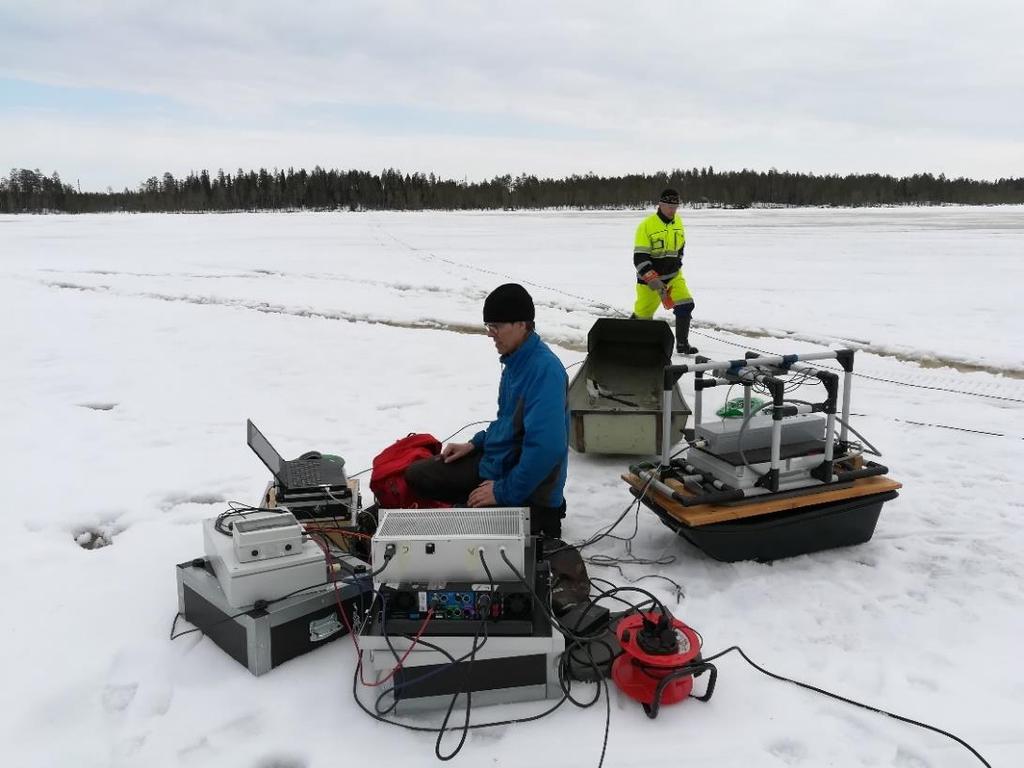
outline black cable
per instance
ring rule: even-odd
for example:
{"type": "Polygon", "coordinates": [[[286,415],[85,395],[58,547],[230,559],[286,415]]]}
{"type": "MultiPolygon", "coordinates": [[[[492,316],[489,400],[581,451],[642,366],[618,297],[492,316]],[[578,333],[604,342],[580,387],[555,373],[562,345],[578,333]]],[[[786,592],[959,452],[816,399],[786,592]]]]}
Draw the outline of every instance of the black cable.
{"type": "MultiPolygon", "coordinates": [[[[542,612],[552,627],[569,639],[575,641],[588,641],[590,637],[577,635],[562,625],[550,612],[516,567],[507,557],[504,552],[499,550],[502,558],[516,577],[527,589],[542,607],[542,612]]],[[[619,586],[603,594],[601,599],[624,591],[641,593],[648,597],[660,611],[664,615],[668,616],[672,615],[655,595],[641,588],[632,586],[619,586]]]]}
{"type": "MultiPolygon", "coordinates": [[[[486,617],[481,617],[480,626],[474,636],[470,651],[465,655],[457,659],[442,648],[419,637],[414,638],[405,634],[407,639],[441,653],[449,662],[449,667],[439,666],[432,670],[401,683],[397,682],[378,696],[374,703],[374,709],[378,715],[387,715],[397,706],[398,698],[395,694],[396,690],[419,683],[450,668],[455,669],[458,663],[469,659],[469,667],[465,670],[467,685],[471,685],[472,666],[477,652],[485,646],[488,639],[486,617]],[[381,702],[389,693],[393,696],[391,705],[382,710],[381,702]],[[482,630],[484,639],[479,639],[482,630]]],[[[462,728],[463,734],[454,751],[447,755],[442,755],[440,751],[441,739],[448,729],[447,724],[461,691],[456,691],[449,704],[435,743],[435,756],[440,760],[445,761],[454,758],[463,747],[468,734],[472,703],[472,688],[462,691],[466,693],[466,715],[462,728]]],[[[382,598],[381,619],[381,629],[386,643],[397,663],[402,663],[391,641],[386,628],[386,603],[382,598]]],[[[481,549],[478,553],[489,579],[492,593],[495,591],[493,579],[481,549]]]]}
{"type": "MultiPolygon", "coordinates": [[[[404,681],[400,684],[396,683],[379,695],[374,704],[375,711],[380,715],[389,714],[397,705],[398,699],[394,697],[395,691],[422,682],[446,671],[447,667],[440,665],[429,671],[404,681]],[[393,700],[388,709],[380,710],[380,703],[387,694],[392,694],[393,700]]],[[[455,658],[444,649],[420,637],[416,639],[413,635],[403,634],[402,637],[411,641],[415,640],[416,644],[422,645],[443,655],[448,659],[449,665],[455,665],[467,660],[474,650],[472,649],[461,657],[455,658]]],[[[397,651],[392,644],[388,635],[385,631],[383,635],[388,646],[394,657],[398,661],[397,651]]],[[[477,653],[486,643],[488,636],[475,649],[477,653]]],[[[407,670],[411,675],[411,670],[407,670]]]]}
{"type": "Polygon", "coordinates": [[[540,606],[543,614],[550,625],[556,630],[560,632],[568,638],[575,641],[581,638],[563,627],[552,614],[546,604],[541,599],[534,589],[525,579],[515,566],[507,557],[503,551],[498,550],[502,558],[522,585],[527,589],[540,606]]]}
{"type": "Polygon", "coordinates": [[[692,441],[684,441],[683,446],[674,453],[669,457],[669,461],[679,456],[683,452],[688,450],[694,446],[698,442],[696,439],[692,441]]]}
{"type": "Polygon", "coordinates": [[[257,600],[251,607],[217,621],[204,627],[197,627],[175,634],[175,630],[178,619],[183,617],[183,613],[179,611],[173,620],[169,639],[173,641],[179,637],[195,632],[206,634],[206,630],[242,616],[261,610],[265,610],[268,606],[284,600],[301,592],[335,583],[331,580],[297,589],[277,598],[266,600],[257,600]]]}
{"type": "Polygon", "coordinates": [[[1024,436],[1012,435],[1004,433],[981,430],[934,423],[928,423],[893,417],[881,417],[893,421],[919,426],[944,429],[964,432],[968,433],[1002,437],[1013,439],[1024,440],[1024,436]]]}
{"type": "Polygon", "coordinates": [[[429,251],[414,248],[390,232],[386,232],[387,235],[409,250],[449,264],[460,269],[472,269],[481,273],[493,275],[524,284],[550,291],[579,301],[583,301],[600,308],[614,313],[622,317],[626,317],[626,313],[614,307],[583,296],[579,296],[557,288],[553,288],[545,285],[471,264],[462,263],[455,260],[439,256],[429,251]]]}
{"type": "MultiPolygon", "coordinates": [[[[625,575],[618,563],[614,562],[604,562],[590,560],[586,561],[600,567],[608,567],[615,568],[622,577],[630,583],[636,583],[645,579],[661,579],[666,581],[675,588],[677,604],[685,596],[685,592],[682,586],[669,577],[661,574],[644,574],[635,579],[631,579],[625,575]]],[[[656,562],[652,564],[660,564],[656,562]]]]}
{"type": "MultiPolygon", "coordinates": [[[[588,581],[592,587],[598,591],[597,599],[600,600],[607,596],[626,605],[631,610],[643,609],[640,606],[646,606],[649,601],[645,601],[638,606],[633,605],[623,598],[612,595],[607,595],[595,584],[600,583],[606,584],[613,589],[618,586],[609,580],[603,578],[588,575],[588,581]]],[[[595,601],[591,599],[591,605],[595,601]]]]}
{"type": "Polygon", "coordinates": [[[492,422],[489,420],[483,420],[479,421],[476,421],[465,424],[450,435],[439,442],[445,443],[468,427],[483,424],[489,424],[492,422]]]}
{"type": "Polygon", "coordinates": [[[951,733],[936,727],[842,696],[819,687],[774,673],[762,667],[751,660],[739,646],[733,646],[703,659],[705,663],[718,659],[735,650],[753,668],[769,677],[792,684],[875,713],[887,716],[902,722],[935,732],[949,738],[965,747],[987,768],[991,768],[990,764],[985,760],[975,748],[959,737],[951,733]]]}
{"type": "Polygon", "coordinates": [[[384,562],[379,568],[367,574],[367,578],[374,578],[385,570],[394,556],[396,551],[393,544],[389,544],[385,549],[384,562]]]}
{"type": "Polygon", "coordinates": [[[229,621],[258,610],[255,606],[253,607],[232,615],[226,617],[204,627],[195,627],[175,634],[175,630],[178,619],[183,617],[182,611],[177,612],[172,623],[169,640],[173,641],[182,636],[196,632],[200,632],[205,635],[207,630],[229,621]]]}
{"type": "Polygon", "coordinates": [[[253,506],[237,501],[227,501],[229,509],[221,513],[214,519],[214,528],[217,532],[227,536],[232,536],[232,532],[230,523],[226,528],[222,522],[229,517],[237,515],[245,517],[245,515],[258,512],[268,512],[280,514],[288,510],[274,507],[253,506]]]}
{"type": "MultiPolygon", "coordinates": [[[[873,376],[853,370],[853,376],[869,380],[913,388],[938,391],[969,396],[980,397],[1018,403],[1024,403],[1024,399],[976,392],[972,392],[950,388],[918,384],[880,377],[873,376]]],[[[747,344],[742,344],[717,337],[708,333],[694,329],[690,331],[700,336],[742,349],[755,351],[767,356],[776,356],[776,353],[754,347],[747,344]]],[[[844,372],[822,364],[817,365],[823,369],[838,373],[844,372]]]]}
{"type": "MultiPolygon", "coordinates": [[[[640,594],[645,595],[652,604],[652,607],[657,609],[662,615],[671,618],[672,614],[656,596],[650,592],[640,587],[632,586],[614,586],[612,589],[604,591],[599,590],[598,600],[613,597],[621,592],[636,592],[640,594]]],[[[633,609],[638,609],[635,605],[633,609]]]]}
{"type": "MultiPolygon", "coordinates": [[[[328,485],[324,485],[323,489],[328,497],[335,501],[336,505],[332,505],[328,504],[326,505],[336,525],[341,529],[342,525],[334,506],[340,506],[347,507],[349,524],[353,526],[356,522],[356,509],[359,501],[351,491],[349,491],[349,502],[347,503],[333,494],[328,485]]],[[[349,552],[351,555],[351,550],[349,547],[349,552]]]]}
{"type": "Polygon", "coordinates": [[[653,472],[644,485],[639,496],[631,501],[614,521],[603,531],[598,531],[585,541],[572,545],[568,544],[546,551],[545,555],[549,557],[554,554],[569,549],[580,550],[596,543],[605,537],[621,540],[626,540],[619,537],[613,536],[610,533],[626,516],[635,505],[638,516],[642,499],[654,478],[653,472]]]}
{"type": "MultiPolygon", "coordinates": [[[[649,565],[667,565],[675,561],[675,555],[659,558],[639,558],[632,555],[631,541],[637,535],[639,522],[639,510],[642,499],[653,479],[653,474],[644,485],[641,494],[626,507],[621,515],[605,531],[594,534],[590,539],[575,546],[577,550],[589,546],[606,537],[625,542],[629,557],[618,558],[601,554],[583,558],[585,562],[599,566],[616,568],[622,576],[633,583],[646,578],[661,578],[672,584],[675,589],[677,602],[686,595],[682,586],[665,576],[651,574],[642,576],[635,580],[629,580],[618,566],[624,564],[649,565]],[[615,536],[610,533],[634,506],[635,515],[634,519],[635,525],[633,533],[626,537],[615,536]]],[[[544,553],[549,557],[553,554],[573,547],[568,544],[544,553]]]]}
{"type": "MultiPolygon", "coordinates": [[[[490,424],[491,420],[482,420],[480,421],[476,421],[465,424],[450,435],[439,442],[444,443],[448,442],[453,437],[461,432],[468,427],[483,424],[490,424]]],[[[371,466],[353,474],[348,475],[348,477],[355,477],[364,474],[372,469],[372,466],[371,466]]]]}
{"type": "MultiPolygon", "coordinates": [[[[392,686],[381,693],[374,702],[374,710],[381,715],[389,714],[399,703],[395,691],[430,678],[445,671],[446,667],[438,666],[432,670],[400,683],[396,681],[392,686]],[[390,706],[383,710],[380,707],[380,703],[388,694],[392,694],[393,698],[390,706]]],[[[380,626],[382,636],[398,666],[402,663],[402,659],[395,648],[387,631],[387,602],[381,592],[375,592],[375,602],[378,595],[381,599],[380,626]]],[[[413,643],[425,646],[441,654],[447,658],[450,665],[454,665],[467,659],[474,649],[457,659],[442,648],[419,637],[403,633],[402,637],[413,643]]]]}
{"type": "MultiPolygon", "coordinates": [[[[676,561],[676,555],[668,555],[656,558],[637,557],[632,551],[632,542],[639,532],[639,511],[643,497],[647,492],[655,476],[651,475],[636,498],[629,504],[623,514],[605,531],[592,537],[589,541],[577,546],[577,550],[584,546],[589,546],[604,538],[608,538],[624,542],[627,555],[626,557],[617,557],[600,553],[582,559],[589,564],[607,567],[616,567],[623,576],[628,579],[618,566],[626,564],[637,565],[668,565],[676,561]],[[625,537],[613,535],[611,532],[624,518],[629,509],[633,509],[634,515],[634,529],[632,533],[625,537]]],[[[662,577],[673,583],[680,595],[682,591],[682,587],[666,577],[662,577]]],[[[556,552],[566,548],[566,546],[552,551],[556,552]]]]}
{"type": "Polygon", "coordinates": [[[645,706],[644,710],[647,716],[652,719],[656,718],[659,712],[663,695],[668,685],[682,678],[693,676],[693,670],[690,664],[688,663],[682,667],[676,669],[664,676],[659,678],[652,695],[652,700],[650,704],[645,706]]]}
{"type": "Polygon", "coordinates": [[[863,378],[874,381],[885,383],[890,383],[907,387],[965,395],[1018,403],[1024,403],[1024,399],[995,395],[984,393],[971,392],[949,388],[935,386],[916,384],[867,375],[855,371],[853,375],[863,378]]]}
{"type": "MultiPolygon", "coordinates": [[[[737,434],[737,442],[738,452],[746,468],[760,477],[768,474],[757,469],[748,461],[743,444],[743,437],[748,425],[753,417],[762,410],[773,406],[773,402],[767,402],[755,407],[744,419],[737,434]]],[[[835,419],[852,432],[866,444],[871,454],[881,457],[881,453],[859,432],[851,425],[836,414],[835,419]]],[[[814,405],[807,401],[787,398],[783,402],[807,405],[814,405]]]]}
{"type": "MultiPolygon", "coordinates": [[[[576,550],[595,544],[603,538],[608,538],[625,543],[628,558],[615,558],[609,555],[599,554],[584,558],[588,563],[602,557],[608,562],[618,562],[651,565],[649,564],[668,565],[677,560],[674,555],[657,558],[638,558],[633,555],[631,545],[639,530],[639,512],[643,497],[647,492],[654,479],[653,473],[645,483],[637,497],[630,502],[624,511],[616,521],[604,531],[594,535],[588,540],[575,546],[576,550]],[[625,517],[629,510],[633,510],[634,522],[634,531],[627,536],[618,536],[611,533],[625,517]]],[[[552,551],[552,553],[568,548],[568,545],[552,551]]]]}
{"type": "Polygon", "coordinates": [[[862,418],[875,418],[898,423],[910,424],[916,426],[935,428],[964,432],[966,433],[1000,437],[1017,440],[1024,440],[1024,435],[1020,435],[976,429],[938,423],[932,423],[916,421],[892,416],[874,415],[863,413],[851,413],[851,416],[856,416],[862,418]]]}
{"type": "MultiPolygon", "coordinates": [[[[468,666],[465,672],[466,682],[466,701],[465,718],[462,729],[462,735],[458,744],[452,752],[447,755],[441,755],[441,742],[450,716],[459,694],[455,693],[450,702],[435,744],[435,755],[439,760],[446,761],[455,757],[462,748],[468,735],[472,703],[472,668],[477,652],[487,641],[487,616],[481,614],[478,607],[477,610],[480,623],[472,643],[468,666]],[[484,636],[484,641],[478,647],[477,643],[481,630],[484,636]]],[[[479,547],[478,556],[488,578],[491,598],[495,598],[495,589],[494,580],[485,558],[484,547],[479,547]]]]}
{"type": "MultiPolygon", "coordinates": [[[[609,310],[619,316],[626,317],[625,313],[615,307],[545,285],[520,279],[471,265],[464,264],[427,252],[430,257],[464,268],[469,268],[511,279],[516,279],[520,282],[584,301],[603,309],[609,310]]],[[[1024,399],[926,385],[922,385],[874,376],[854,371],[853,375],[864,379],[910,387],[999,400],[1024,404],[1024,399]]],[[[765,355],[774,356],[774,353],[754,347],[725,339],[694,328],[690,331],[699,336],[741,349],[755,351],[765,355]]],[[[389,232],[389,236],[410,250],[416,250],[389,232]]],[[[839,372],[825,366],[820,366],[828,370],[839,372]]]]}
{"type": "Polygon", "coordinates": [[[486,562],[484,554],[484,548],[480,547],[478,550],[478,555],[489,581],[489,587],[493,598],[495,589],[495,583],[491,572],[486,562]]]}
{"type": "Polygon", "coordinates": [[[472,702],[472,667],[478,648],[477,644],[480,630],[484,631],[485,643],[487,635],[485,621],[481,621],[481,625],[474,636],[471,648],[468,667],[465,672],[465,688],[466,700],[465,717],[459,742],[453,751],[446,756],[441,753],[441,741],[447,728],[447,724],[460,692],[456,691],[449,704],[435,743],[435,756],[442,761],[448,761],[455,757],[461,750],[468,736],[469,730],[472,702]]]}
{"type": "MultiPolygon", "coordinates": [[[[868,450],[866,452],[881,458],[882,454],[871,444],[871,442],[858,431],[849,423],[837,414],[835,414],[835,419],[842,425],[846,427],[866,445],[868,450]]],[[[794,399],[787,399],[786,402],[807,405],[814,405],[807,401],[794,399]]]]}
{"type": "MultiPolygon", "coordinates": [[[[369,710],[358,697],[358,684],[362,660],[360,659],[357,663],[353,676],[353,684],[352,688],[353,698],[362,711],[378,722],[392,725],[416,732],[437,733],[440,729],[427,726],[418,726],[382,717],[369,710]]],[[[537,714],[523,718],[519,718],[475,724],[470,724],[469,729],[482,729],[536,721],[551,714],[563,705],[566,700],[564,696],[551,707],[537,714]]],[[[424,642],[421,637],[419,642],[437,650],[442,650],[435,646],[424,642]]]]}
{"type": "Polygon", "coordinates": [[[564,652],[568,657],[570,661],[580,665],[585,664],[592,663],[600,667],[598,675],[598,679],[609,676],[611,667],[616,658],[622,654],[622,650],[616,653],[608,641],[595,636],[586,646],[574,643],[566,648],[564,652]],[[602,647],[607,651],[608,657],[607,661],[598,663],[593,657],[592,652],[588,653],[590,659],[581,659],[575,655],[574,651],[580,648],[587,650],[593,645],[598,645],[602,647]]]}
{"type": "MultiPolygon", "coordinates": [[[[358,685],[362,663],[362,659],[360,654],[353,677],[353,698],[362,711],[377,721],[417,732],[438,733],[438,746],[441,737],[446,730],[447,716],[444,725],[440,728],[413,725],[389,719],[368,709],[358,695],[358,685]]],[[[446,666],[439,666],[426,673],[404,682],[403,685],[412,685],[442,672],[474,655],[484,646],[488,637],[484,625],[485,635],[482,642],[477,643],[479,636],[474,637],[473,648],[462,657],[456,658],[443,648],[420,637],[416,642],[444,656],[450,663],[446,666]]],[[[519,718],[474,724],[469,723],[470,712],[467,710],[467,718],[463,727],[464,731],[531,722],[548,716],[564,704],[567,699],[564,695],[553,706],[535,715],[519,718]]],[[[394,693],[397,683],[379,696],[375,703],[374,709],[381,713],[380,704],[384,696],[394,693]]],[[[439,759],[449,759],[455,756],[465,740],[464,734],[456,751],[447,757],[438,755],[439,759]]],[[[386,714],[393,710],[397,703],[397,699],[383,712],[386,714]]],[[[397,655],[397,651],[388,643],[393,655],[397,655]]],[[[410,635],[404,635],[408,639],[413,639],[410,635]]]]}
{"type": "MultiPolygon", "coordinates": [[[[598,768],[603,765],[610,733],[610,695],[607,682],[602,671],[598,666],[591,650],[590,643],[583,645],[576,640],[564,650],[559,661],[558,672],[559,684],[565,697],[576,706],[583,709],[593,706],[604,692],[606,707],[605,727],[603,737],[601,754],[599,759],[598,768]],[[588,702],[579,702],[571,696],[571,690],[572,680],[567,659],[571,657],[571,650],[578,647],[582,647],[588,657],[588,662],[594,673],[597,688],[593,699],[588,702]]],[[[609,645],[602,643],[609,650],[609,657],[613,656],[609,645]]]]}

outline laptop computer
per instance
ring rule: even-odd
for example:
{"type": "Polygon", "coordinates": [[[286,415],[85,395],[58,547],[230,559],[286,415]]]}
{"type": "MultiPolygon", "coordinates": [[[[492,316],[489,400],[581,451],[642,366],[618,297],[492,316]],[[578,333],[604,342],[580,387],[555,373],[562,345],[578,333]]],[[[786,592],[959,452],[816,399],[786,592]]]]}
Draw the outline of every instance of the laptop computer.
{"type": "Polygon", "coordinates": [[[281,488],[286,491],[295,492],[319,490],[325,487],[345,486],[347,480],[344,469],[344,460],[339,458],[330,459],[326,457],[285,461],[251,420],[247,420],[247,441],[249,446],[272,473],[281,488]]]}

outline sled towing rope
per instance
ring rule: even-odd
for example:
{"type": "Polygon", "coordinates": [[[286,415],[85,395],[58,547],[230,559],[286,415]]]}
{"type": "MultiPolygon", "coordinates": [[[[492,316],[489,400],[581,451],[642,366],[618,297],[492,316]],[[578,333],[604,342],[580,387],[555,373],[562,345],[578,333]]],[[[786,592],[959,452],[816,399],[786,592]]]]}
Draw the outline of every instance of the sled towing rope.
{"type": "Polygon", "coordinates": [[[700,660],[700,639],[694,630],[668,614],[653,611],[625,617],[615,630],[623,652],[613,663],[611,677],[622,691],[642,704],[649,718],[656,718],[661,705],[676,703],[690,696],[693,686],[693,678],[711,672],[704,695],[693,697],[707,702],[713,694],[718,672],[713,664],[700,660]]]}

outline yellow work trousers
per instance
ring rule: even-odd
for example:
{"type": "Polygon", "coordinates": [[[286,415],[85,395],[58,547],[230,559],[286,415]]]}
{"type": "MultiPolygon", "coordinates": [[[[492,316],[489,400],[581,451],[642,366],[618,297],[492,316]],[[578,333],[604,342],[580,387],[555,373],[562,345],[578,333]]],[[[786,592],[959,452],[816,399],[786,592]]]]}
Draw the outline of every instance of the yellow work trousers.
{"type": "MultiPolygon", "coordinates": [[[[638,319],[651,319],[661,304],[661,294],[645,285],[637,283],[636,288],[636,299],[634,307],[634,313],[638,319]]],[[[693,299],[689,291],[684,277],[681,272],[666,283],[669,292],[676,306],[684,305],[688,303],[693,303],[693,299]]]]}

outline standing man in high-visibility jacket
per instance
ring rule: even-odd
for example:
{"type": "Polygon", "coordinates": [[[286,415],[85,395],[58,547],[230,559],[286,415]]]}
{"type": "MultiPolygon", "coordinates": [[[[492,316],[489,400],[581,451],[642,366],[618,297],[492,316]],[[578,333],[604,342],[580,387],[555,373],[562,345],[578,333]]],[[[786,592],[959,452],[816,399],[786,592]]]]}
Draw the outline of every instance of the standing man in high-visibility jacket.
{"type": "Polygon", "coordinates": [[[695,354],[698,350],[690,344],[688,338],[694,302],[681,271],[681,264],[685,246],[685,231],[677,212],[680,202],[679,192],[670,188],[661,193],[656,212],[644,219],[637,228],[634,245],[634,262],[637,274],[636,299],[633,318],[652,319],[659,305],[672,310],[675,316],[676,351],[685,354],[695,354]]]}

